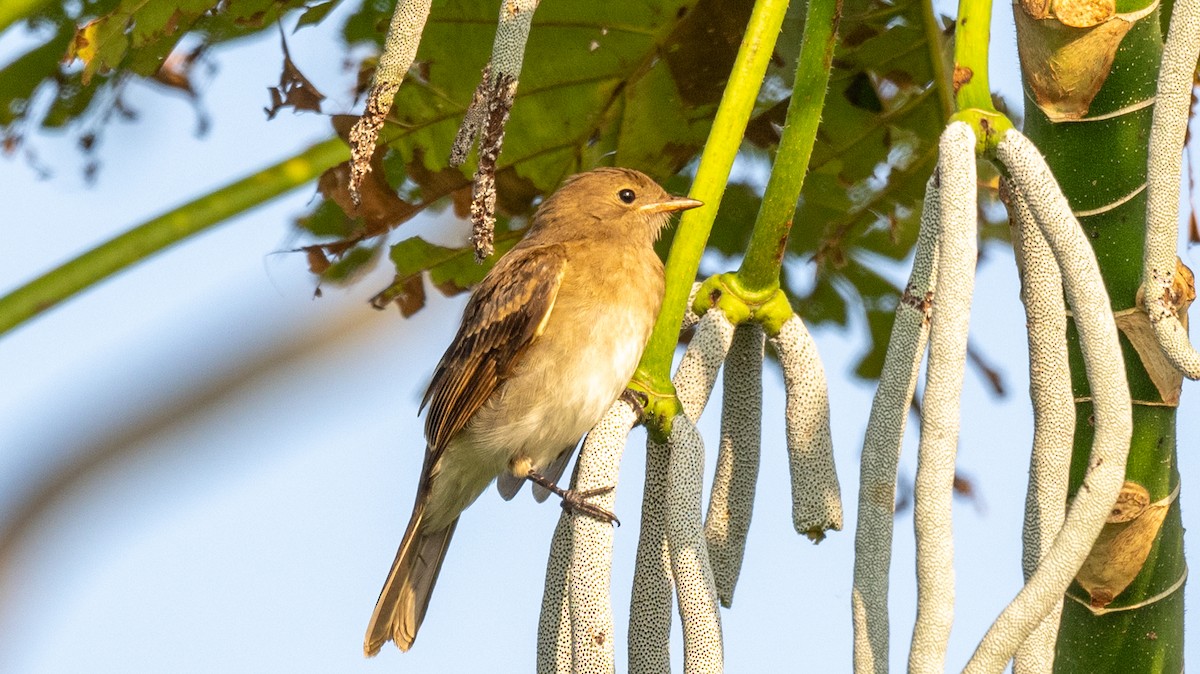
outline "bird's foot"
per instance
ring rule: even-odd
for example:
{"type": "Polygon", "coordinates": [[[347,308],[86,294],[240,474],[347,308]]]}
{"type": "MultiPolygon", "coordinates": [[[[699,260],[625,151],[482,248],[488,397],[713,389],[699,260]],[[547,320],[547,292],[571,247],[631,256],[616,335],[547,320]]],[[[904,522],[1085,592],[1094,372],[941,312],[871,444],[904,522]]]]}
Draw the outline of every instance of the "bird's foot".
{"type": "Polygon", "coordinates": [[[610,486],[580,491],[574,490],[564,490],[552,481],[534,471],[530,471],[526,478],[560,497],[562,506],[566,511],[591,517],[604,523],[620,525],[619,519],[610,511],[589,502],[590,498],[612,492],[616,487],[610,486]]]}
{"type": "Polygon", "coordinates": [[[588,516],[605,523],[620,526],[620,521],[613,512],[591,503],[587,499],[600,495],[612,492],[615,487],[610,486],[583,491],[567,490],[562,496],[562,507],[571,512],[588,516]]]}
{"type": "Polygon", "coordinates": [[[639,419],[644,415],[645,409],[649,403],[649,397],[646,393],[636,390],[627,387],[622,393],[619,398],[629,404],[639,419]]]}

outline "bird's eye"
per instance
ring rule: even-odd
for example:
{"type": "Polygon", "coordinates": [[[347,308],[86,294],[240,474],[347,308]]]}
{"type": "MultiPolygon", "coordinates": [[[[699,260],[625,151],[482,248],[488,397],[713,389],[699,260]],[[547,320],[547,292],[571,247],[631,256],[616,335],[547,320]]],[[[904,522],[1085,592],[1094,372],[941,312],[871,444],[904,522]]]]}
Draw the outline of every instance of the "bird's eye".
{"type": "Polygon", "coordinates": [[[623,189],[618,192],[618,196],[621,201],[627,204],[631,203],[635,200],[636,196],[633,190],[629,189],[623,189]]]}

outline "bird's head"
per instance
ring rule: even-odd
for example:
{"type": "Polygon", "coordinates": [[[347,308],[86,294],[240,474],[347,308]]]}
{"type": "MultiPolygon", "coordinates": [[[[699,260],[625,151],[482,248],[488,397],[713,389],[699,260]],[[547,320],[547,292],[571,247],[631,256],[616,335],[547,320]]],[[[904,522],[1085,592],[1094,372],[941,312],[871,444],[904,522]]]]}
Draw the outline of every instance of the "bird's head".
{"type": "Polygon", "coordinates": [[[671,195],[648,176],[635,170],[622,168],[601,168],[572,176],[540,206],[533,225],[535,230],[540,229],[570,227],[572,236],[591,238],[602,237],[615,237],[635,240],[645,238],[653,242],[668,222],[672,213],[701,206],[703,202],[693,199],[671,195]]]}

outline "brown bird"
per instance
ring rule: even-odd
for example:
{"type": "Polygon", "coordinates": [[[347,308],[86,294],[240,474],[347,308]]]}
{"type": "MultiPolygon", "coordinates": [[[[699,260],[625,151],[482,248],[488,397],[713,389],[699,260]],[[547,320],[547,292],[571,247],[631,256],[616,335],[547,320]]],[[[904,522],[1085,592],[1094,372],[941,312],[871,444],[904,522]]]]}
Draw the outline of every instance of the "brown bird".
{"type": "MultiPolygon", "coordinates": [[[[549,488],[548,474],[560,473],[573,447],[619,397],[635,371],[661,305],[664,288],[663,266],[652,246],[672,212],[702,206],[700,201],[670,195],[643,173],[626,169],[602,168],[571,177],[537,209],[527,236],[499,261],[476,288],[465,309],[458,333],[439,363],[421,406],[429,405],[425,428],[427,447],[412,516],[368,626],[363,648],[370,657],[391,639],[403,652],[412,647],[459,516],[499,475],[501,491],[509,498],[527,477],[549,488]]],[[[602,517],[605,511],[583,507],[582,511],[602,517]]]]}

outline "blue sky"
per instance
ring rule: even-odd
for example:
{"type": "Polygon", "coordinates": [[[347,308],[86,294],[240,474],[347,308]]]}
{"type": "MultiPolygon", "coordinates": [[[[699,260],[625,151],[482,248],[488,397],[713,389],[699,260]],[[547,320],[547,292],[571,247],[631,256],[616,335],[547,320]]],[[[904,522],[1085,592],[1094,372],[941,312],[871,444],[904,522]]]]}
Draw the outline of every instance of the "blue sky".
{"type": "MultiPolygon", "coordinates": [[[[329,289],[316,300],[301,256],[273,254],[293,245],[290,223],[314,194],[306,187],[151,259],[0,338],[0,531],[10,535],[17,508],[64,468],[100,455],[99,466],[58,494],[17,537],[0,540],[0,672],[129,671],[527,671],[531,668],[546,551],[559,508],[523,496],[506,504],[490,489],[466,515],[458,530],[419,641],[408,655],[389,648],[374,662],[361,658],[362,633],[408,517],[423,447],[416,409],[425,383],[457,323],[464,296],[446,299],[431,290],[429,306],[414,321],[371,309],[365,301],[391,277],[383,267],[348,291],[329,289]]],[[[224,49],[203,94],[214,125],[207,138],[193,137],[194,113],[186,101],[148,86],[132,85],[128,101],[143,114],[136,124],[112,124],[105,133],[97,182],[89,188],[80,177],[81,160],[69,139],[38,138],[33,146],[56,175],[44,181],[18,158],[0,162],[8,225],[0,258],[0,293],[161,211],[327,137],[327,119],[286,113],[267,123],[261,111],[281,63],[277,36],[269,35],[224,49]]],[[[830,380],[835,443],[847,528],[815,547],[791,530],[780,374],[770,365],[765,379],[764,452],[754,521],[734,608],[723,613],[728,672],[775,671],[788,662],[816,671],[849,671],[850,661],[849,599],[859,452],[872,389],[849,374],[862,345],[857,333],[822,329],[814,331],[830,380]]],[[[979,498],[955,503],[957,616],[948,663],[960,668],[991,621],[1020,585],[1020,531],[1031,424],[1026,398],[1024,323],[1011,254],[993,246],[980,270],[972,318],[972,340],[1003,372],[1011,395],[997,401],[974,370],[967,374],[959,466],[977,487],[979,498]]],[[[641,488],[643,434],[635,430],[622,467],[613,583],[618,645],[623,645],[641,488]]],[[[328,96],[325,112],[348,111],[350,79],[331,31],[308,29],[288,38],[295,62],[328,96]]],[[[897,517],[892,606],[893,667],[903,669],[915,606],[910,513],[897,517]]],[[[1186,384],[1179,428],[1181,470],[1187,480],[1200,474],[1195,384],[1186,384]]],[[[999,12],[993,80],[1017,102],[1010,20],[999,12]]],[[[451,221],[422,221],[405,227],[440,241],[462,241],[467,228],[451,221]]],[[[716,438],[719,389],[700,427],[707,440],[716,438]]],[[[20,36],[0,35],[0,64],[18,52],[20,36]]],[[[1183,490],[1184,525],[1200,531],[1200,516],[1183,490]]],[[[901,472],[913,475],[915,440],[910,431],[901,472]]],[[[1187,600],[1195,606],[1200,594],[1193,583],[1187,600]]]]}

